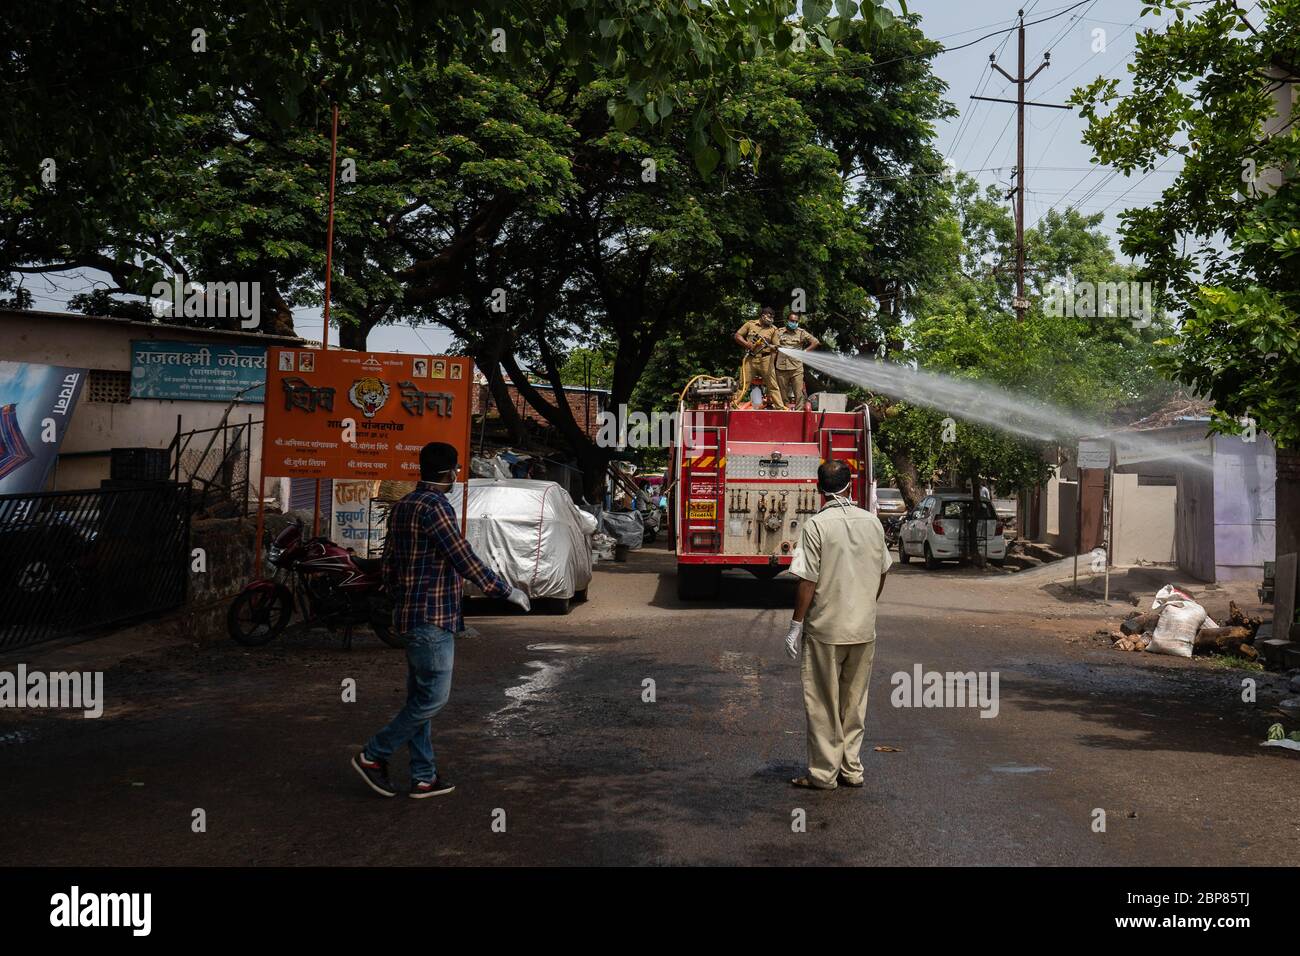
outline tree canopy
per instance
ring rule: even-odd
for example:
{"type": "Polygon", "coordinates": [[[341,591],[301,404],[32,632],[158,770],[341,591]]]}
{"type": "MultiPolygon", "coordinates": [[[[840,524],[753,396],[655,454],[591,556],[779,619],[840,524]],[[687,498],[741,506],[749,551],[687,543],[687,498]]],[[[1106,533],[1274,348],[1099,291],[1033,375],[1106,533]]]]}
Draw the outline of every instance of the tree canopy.
{"type": "Polygon", "coordinates": [[[1174,17],[1165,30],[1149,29],[1139,36],[1130,91],[1121,96],[1115,79],[1099,79],[1075,93],[1089,124],[1085,137],[1099,160],[1129,172],[1157,170],[1178,155],[1183,168],[1154,204],[1121,212],[1121,250],[1144,261],[1143,276],[1155,282],[1168,305],[1181,313],[1181,326],[1163,342],[1162,368],[1215,402],[1216,427],[1225,431],[1240,431],[1242,417],[1251,418],[1282,447],[1300,444],[1300,184],[1294,175],[1300,158],[1300,103],[1294,96],[1300,76],[1300,0],[1272,0],[1248,11],[1230,0],[1200,4],[1147,0],[1144,14],[1174,17]]]}

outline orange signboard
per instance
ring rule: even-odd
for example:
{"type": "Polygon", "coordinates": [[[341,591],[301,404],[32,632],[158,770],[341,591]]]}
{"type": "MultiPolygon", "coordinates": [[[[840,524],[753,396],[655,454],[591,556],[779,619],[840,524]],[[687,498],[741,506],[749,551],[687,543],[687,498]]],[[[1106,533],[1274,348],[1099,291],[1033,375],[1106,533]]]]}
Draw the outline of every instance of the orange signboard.
{"type": "Polygon", "coordinates": [[[263,452],[264,474],[281,477],[419,480],[419,450],[430,441],[442,441],[457,447],[462,464],[468,462],[473,367],[470,358],[312,349],[272,348],[268,349],[263,452]]]}

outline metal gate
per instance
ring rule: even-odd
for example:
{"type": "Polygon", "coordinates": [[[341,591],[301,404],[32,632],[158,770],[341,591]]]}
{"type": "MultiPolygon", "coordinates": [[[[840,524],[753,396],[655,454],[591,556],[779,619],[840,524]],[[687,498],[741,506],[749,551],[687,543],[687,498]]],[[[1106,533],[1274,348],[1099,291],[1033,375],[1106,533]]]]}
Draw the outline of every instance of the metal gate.
{"type": "Polygon", "coordinates": [[[190,560],[189,545],[190,486],[166,481],[122,488],[0,496],[0,649],[22,646],[179,606],[186,598],[190,560]]]}

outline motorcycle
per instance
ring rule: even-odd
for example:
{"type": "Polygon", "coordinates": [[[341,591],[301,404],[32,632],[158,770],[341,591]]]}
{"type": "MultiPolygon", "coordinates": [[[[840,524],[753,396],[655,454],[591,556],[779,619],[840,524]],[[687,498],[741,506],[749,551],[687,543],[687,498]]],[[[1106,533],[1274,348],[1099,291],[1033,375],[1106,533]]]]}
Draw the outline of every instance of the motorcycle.
{"type": "Polygon", "coordinates": [[[301,519],[280,532],[268,547],[267,559],[275,569],[273,576],[253,580],[236,596],[227,612],[227,628],[232,639],[243,646],[260,646],[268,643],[288,627],[296,606],[305,622],[321,622],[333,630],[342,625],[344,631],[344,648],[350,648],[354,626],[367,623],[384,643],[394,647],[402,647],[392,628],[392,605],[384,590],[381,571],[382,559],[364,559],[324,537],[306,537],[301,519]]]}
{"type": "Polygon", "coordinates": [[[894,515],[885,517],[883,523],[883,527],[887,547],[892,548],[899,547],[901,528],[906,516],[900,515],[894,515]]]}

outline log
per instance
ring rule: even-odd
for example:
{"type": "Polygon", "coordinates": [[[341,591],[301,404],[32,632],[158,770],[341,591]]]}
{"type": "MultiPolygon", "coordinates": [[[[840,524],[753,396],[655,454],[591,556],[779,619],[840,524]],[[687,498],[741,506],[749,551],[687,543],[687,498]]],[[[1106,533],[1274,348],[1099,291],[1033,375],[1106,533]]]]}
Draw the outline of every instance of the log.
{"type": "Polygon", "coordinates": [[[1253,639],[1254,631],[1248,627],[1230,626],[1216,628],[1202,627],[1197,633],[1194,644],[1195,648],[1213,648],[1224,651],[1237,651],[1241,645],[1248,644],[1253,639]]]}
{"type": "Polygon", "coordinates": [[[1123,634],[1128,635],[1140,634],[1155,628],[1160,616],[1160,610],[1143,613],[1136,613],[1132,615],[1121,624],[1121,630],[1123,634]]]}
{"type": "Polygon", "coordinates": [[[1228,624],[1232,626],[1246,627],[1250,629],[1253,635],[1258,629],[1263,620],[1257,617],[1253,618],[1247,617],[1241,610],[1235,601],[1230,601],[1229,608],[1229,617],[1228,624]]]}

